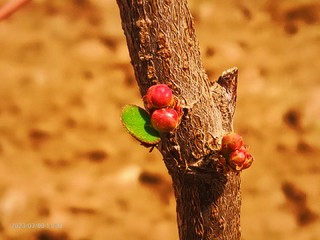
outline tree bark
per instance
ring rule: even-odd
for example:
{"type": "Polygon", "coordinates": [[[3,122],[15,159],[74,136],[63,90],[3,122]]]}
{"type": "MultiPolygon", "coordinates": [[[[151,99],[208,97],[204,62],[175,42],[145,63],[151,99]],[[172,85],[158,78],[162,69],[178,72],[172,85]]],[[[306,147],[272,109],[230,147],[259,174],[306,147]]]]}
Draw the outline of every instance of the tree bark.
{"type": "Polygon", "coordinates": [[[183,109],[183,118],[176,132],[162,135],[158,149],[162,154],[169,173],[172,177],[177,206],[177,216],[180,240],[220,239],[229,240],[239,240],[241,236],[240,229],[240,209],[241,201],[239,172],[230,170],[220,161],[219,150],[222,136],[228,132],[232,131],[232,121],[236,103],[237,69],[233,68],[223,73],[217,81],[209,82],[201,61],[199,47],[195,32],[193,20],[187,5],[187,0],[174,1],[170,0],[117,0],[121,15],[122,25],[127,41],[129,52],[142,97],[151,85],[158,83],[164,83],[170,86],[181,102],[183,109]]]}

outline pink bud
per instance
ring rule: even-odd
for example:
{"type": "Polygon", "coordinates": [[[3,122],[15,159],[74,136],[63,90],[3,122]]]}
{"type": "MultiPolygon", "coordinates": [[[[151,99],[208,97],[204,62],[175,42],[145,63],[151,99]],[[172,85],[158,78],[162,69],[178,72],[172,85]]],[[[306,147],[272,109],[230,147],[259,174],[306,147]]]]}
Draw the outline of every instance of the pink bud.
{"type": "Polygon", "coordinates": [[[234,165],[238,165],[239,166],[243,164],[245,162],[246,158],[246,153],[244,151],[237,150],[233,151],[230,155],[229,160],[230,164],[234,165]]]}
{"type": "Polygon", "coordinates": [[[169,108],[164,108],[155,110],[154,111],[151,116],[151,123],[153,127],[153,128],[159,132],[170,132],[174,130],[177,126],[179,123],[179,116],[177,112],[173,109],[169,108]]]}
{"type": "Polygon", "coordinates": [[[231,153],[232,151],[239,150],[243,145],[243,141],[242,137],[239,134],[232,132],[230,133],[229,133],[222,138],[221,149],[222,154],[227,155],[231,153]]]}
{"type": "Polygon", "coordinates": [[[165,84],[158,84],[150,87],[147,92],[143,99],[145,107],[148,111],[152,111],[153,109],[157,109],[167,107],[172,103],[173,97],[172,90],[165,84]]]}
{"type": "Polygon", "coordinates": [[[248,151],[247,147],[242,146],[240,150],[236,150],[231,153],[229,157],[229,165],[234,169],[238,171],[240,171],[250,167],[254,159],[253,157],[248,151]]]}

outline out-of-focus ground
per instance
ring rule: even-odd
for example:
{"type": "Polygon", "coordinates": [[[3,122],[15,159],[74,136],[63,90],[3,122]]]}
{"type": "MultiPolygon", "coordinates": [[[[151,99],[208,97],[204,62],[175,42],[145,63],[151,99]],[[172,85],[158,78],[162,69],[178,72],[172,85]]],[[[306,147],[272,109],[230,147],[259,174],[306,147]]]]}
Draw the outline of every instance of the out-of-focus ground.
{"type": "MultiPolygon", "coordinates": [[[[135,81],[115,0],[93,0],[53,1],[35,0],[5,21],[0,22],[0,238],[8,240],[30,239],[35,240],[51,239],[68,240],[120,240],[124,239],[141,240],[178,240],[175,211],[175,204],[170,179],[158,151],[149,152],[126,133],[119,118],[122,107],[128,103],[142,105],[135,81]]],[[[256,159],[252,167],[242,173],[242,235],[244,240],[320,240],[320,3],[315,0],[246,1],[230,0],[225,1],[193,0],[190,5],[194,16],[204,64],[211,79],[216,79],[222,71],[236,65],[239,69],[238,105],[235,120],[235,130],[243,135],[256,159]]]]}

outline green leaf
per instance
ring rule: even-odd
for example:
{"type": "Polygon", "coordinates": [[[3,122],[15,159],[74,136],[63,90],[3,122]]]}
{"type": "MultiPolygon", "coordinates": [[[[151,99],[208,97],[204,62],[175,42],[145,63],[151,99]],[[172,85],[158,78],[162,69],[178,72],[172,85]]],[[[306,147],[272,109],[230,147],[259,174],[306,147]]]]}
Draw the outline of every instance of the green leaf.
{"type": "Polygon", "coordinates": [[[151,118],[149,114],[144,109],[139,107],[135,105],[126,105],[123,109],[121,117],[122,122],[124,126],[132,136],[141,142],[148,145],[154,145],[160,141],[160,136],[158,132],[152,127],[151,122],[151,118]]]}

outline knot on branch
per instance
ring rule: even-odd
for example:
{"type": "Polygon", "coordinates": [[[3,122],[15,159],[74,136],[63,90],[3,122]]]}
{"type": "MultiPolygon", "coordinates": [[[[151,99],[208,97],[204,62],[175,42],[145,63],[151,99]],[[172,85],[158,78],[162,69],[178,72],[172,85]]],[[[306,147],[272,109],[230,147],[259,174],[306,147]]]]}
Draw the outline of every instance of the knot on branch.
{"type": "Polygon", "coordinates": [[[236,106],[237,90],[238,67],[233,67],[223,72],[217,81],[211,86],[211,90],[213,98],[217,106],[217,107],[221,114],[222,120],[222,126],[225,131],[229,132],[233,131],[233,118],[235,111],[236,106]]]}

